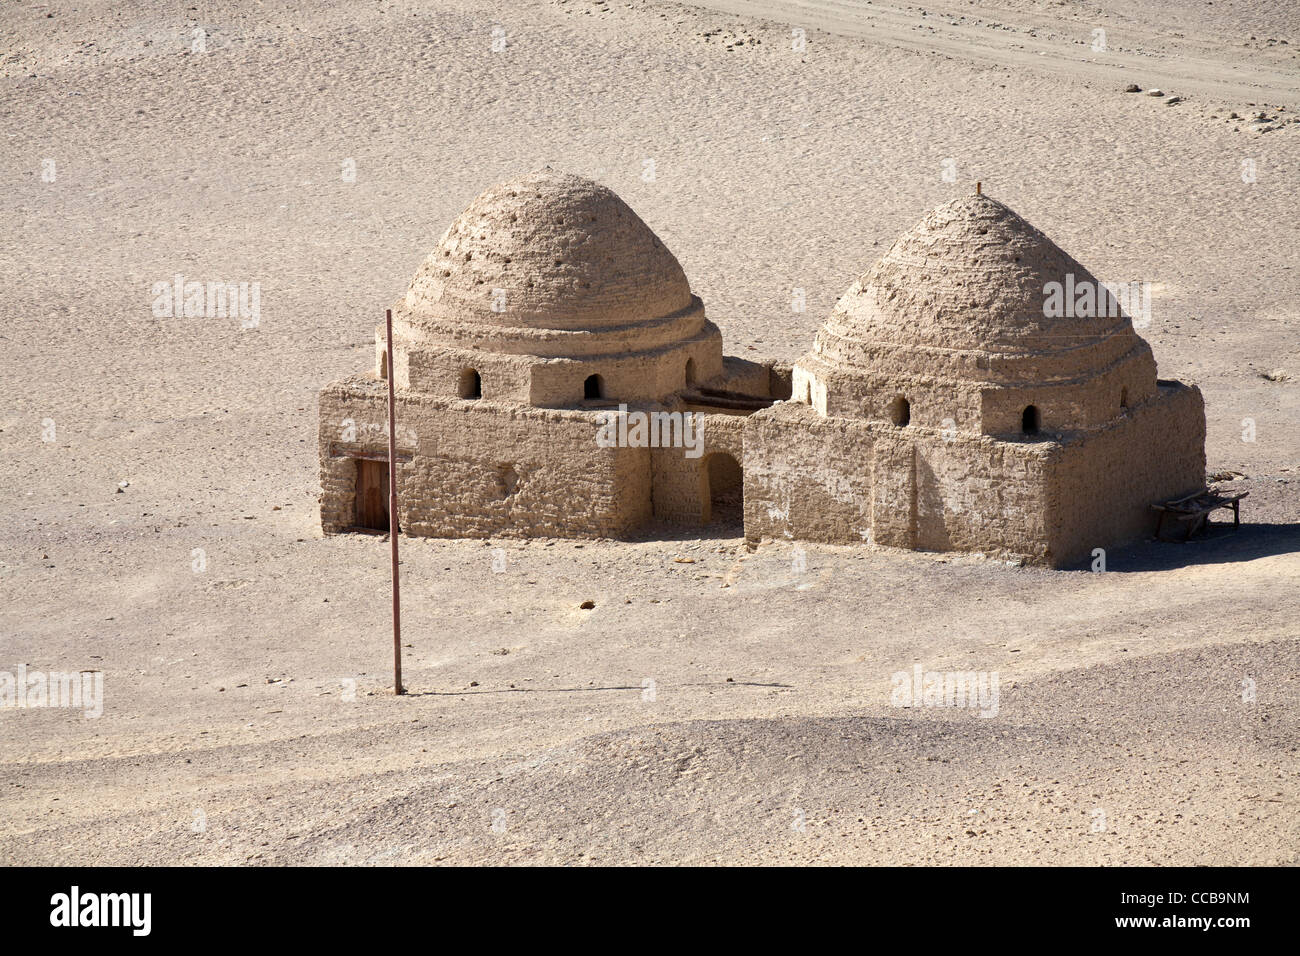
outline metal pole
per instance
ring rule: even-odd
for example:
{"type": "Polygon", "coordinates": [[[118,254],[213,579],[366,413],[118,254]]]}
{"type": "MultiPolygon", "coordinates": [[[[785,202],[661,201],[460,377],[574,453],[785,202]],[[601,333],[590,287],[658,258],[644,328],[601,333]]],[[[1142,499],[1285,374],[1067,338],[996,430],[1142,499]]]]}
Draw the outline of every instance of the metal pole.
{"type": "Polygon", "coordinates": [[[394,372],[392,316],[391,310],[386,310],[386,339],[387,359],[386,364],[388,391],[388,452],[389,474],[389,514],[391,557],[393,641],[394,658],[394,691],[396,695],[405,694],[401,676],[400,609],[398,539],[397,484],[396,474],[394,372]]]}

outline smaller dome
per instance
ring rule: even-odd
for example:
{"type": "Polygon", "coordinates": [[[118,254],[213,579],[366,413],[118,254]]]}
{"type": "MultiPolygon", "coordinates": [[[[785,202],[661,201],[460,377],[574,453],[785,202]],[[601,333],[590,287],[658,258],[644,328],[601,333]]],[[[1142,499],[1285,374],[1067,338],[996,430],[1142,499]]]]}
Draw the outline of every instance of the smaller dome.
{"type": "Polygon", "coordinates": [[[976,194],[955,199],[934,209],[895,242],[882,258],[847,291],[835,308],[832,322],[854,337],[895,344],[1001,352],[1048,351],[1070,348],[1105,337],[1128,322],[1124,316],[1052,317],[1045,313],[1045,287],[1050,282],[1097,283],[1092,274],[1036,228],[1003,204],[987,196],[976,194]]]}
{"type": "Polygon", "coordinates": [[[417,272],[402,303],[405,321],[417,334],[422,326],[439,339],[448,324],[568,331],[596,331],[663,318],[691,307],[694,299],[681,265],[651,229],[610,188],[579,176],[547,169],[498,184],[478,196],[450,227],[417,272]]]}
{"type": "Polygon", "coordinates": [[[981,381],[1012,382],[1077,376],[1107,366],[1126,353],[1145,346],[1109,292],[1087,270],[1040,231],[1003,204],[978,193],[952,200],[934,209],[904,235],[843,294],[815,341],[815,352],[826,365],[850,371],[902,373],[981,381]],[[1096,298],[1092,311],[1049,307],[1053,282],[1065,290],[1091,287],[1096,298]]]}

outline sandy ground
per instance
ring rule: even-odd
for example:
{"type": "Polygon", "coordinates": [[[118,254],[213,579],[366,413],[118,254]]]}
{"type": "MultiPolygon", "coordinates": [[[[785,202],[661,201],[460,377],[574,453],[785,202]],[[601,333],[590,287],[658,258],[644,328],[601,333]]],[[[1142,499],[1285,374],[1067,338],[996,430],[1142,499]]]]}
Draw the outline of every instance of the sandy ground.
{"type": "Polygon", "coordinates": [[[11,863],[587,863],[592,862],[1297,863],[1300,573],[1300,164],[1300,13],[1286,3],[871,3],[714,0],[701,8],[654,2],[319,2],[292,9],[252,0],[185,6],[81,1],[75,4],[8,3],[3,10],[0,458],[0,669],[101,670],[104,716],[57,709],[0,710],[0,861],[11,863]],[[674,249],[734,355],[793,361],[849,282],[930,207],[981,182],[1105,279],[1153,282],[1152,342],[1163,376],[1198,382],[1207,397],[1209,472],[1237,475],[1246,522],[1185,545],[1144,543],[1108,555],[1105,573],[1018,568],[978,558],[811,546],[802,572],[784,543],[746,552],[734,527],[703,541],[655,530],[637,542],[403,541],[407,698],[391,696],[386,541],[318,532],[314,394],[325,382],[370,366],[370,331],[454,215],[492,182],[547,163],[597,177],[617,190],[674,249]],[[261,284],[261,322],[153,317],[151,285],[175,276],[261,284]],[[999,673],[999,713],[891,706],[892,675],[914,666],[999,673]],[[1184,99],[1122,93],[1131,81],[1184,99]]]}

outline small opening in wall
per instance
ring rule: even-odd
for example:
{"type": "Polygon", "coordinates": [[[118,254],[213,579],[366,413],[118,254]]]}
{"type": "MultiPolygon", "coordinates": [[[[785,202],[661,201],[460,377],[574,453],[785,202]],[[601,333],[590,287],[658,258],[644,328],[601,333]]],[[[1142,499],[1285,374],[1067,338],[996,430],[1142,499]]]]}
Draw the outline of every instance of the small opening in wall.
{"type": "Polygon", "coordinates": [[[1127,386],[1121,389],[1120,404],[1121,409],[1127,409],[1129,406],[1127,386]]]}
{"type": "Polygon", "coordinates": [[[695,384],[696,380],[696,367],[693,358],[688,358],[685,367],[685,384],[689,386],[695,384]]]}
{"type": "Polygon", "coordinates": [[[604,397],[604,384],[601,375],[591,375],[586,378],[584,382],[584,399],[598,399],[604,397]]]}
{"type": "Polygon", "coordinates": [[[460,374],[459,394],[462,399],[477,399],[482,398],[482,382],[479,373],[473,368],[463,370],[460,374]]]}
{"type": "Polygon", "coordinates": [[[890,419],[896,426],[903,427],[908,425],[910,421],[910,403],[906,398],[900,395],[895,397],[890,407],[890,419]]]}
{"type": "Polygon", "coordinates": [[[379,353],[378,371],[380,380],[386,380],[388,376],[387,354],[384,350],[379,353]]]}
{"type": "Polygon", "coordinates": [[[1030,405],[1025,408],[1022,414],[1022,433],[1029,435],[1034,435],[1038,433],[1040,429],[1040,413],[1036,406],[1030,405]]]}

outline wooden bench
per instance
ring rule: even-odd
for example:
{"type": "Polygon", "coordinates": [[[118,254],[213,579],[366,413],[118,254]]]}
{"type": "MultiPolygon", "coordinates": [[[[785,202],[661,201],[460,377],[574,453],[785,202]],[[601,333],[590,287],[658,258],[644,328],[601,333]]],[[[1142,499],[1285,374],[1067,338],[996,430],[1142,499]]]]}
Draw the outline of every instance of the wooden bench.
{"type": "Polygon", "coordinates": [[[1185,524],[1186,530],[1183,540],[1188,540],[1194,532],[1204,527],[1210,514],[1220,508],[1231,508],[1234,516],[1234,526],[1240,526],[1239,509],[1240,501],[1249,495],[1249,491],[1225,495],[1213,490],[1206,489],[1180,498],[1152,505],[1152,509],[1160,513],[1156,536],[1160,539],[1167,517],[1185,524]]]}

